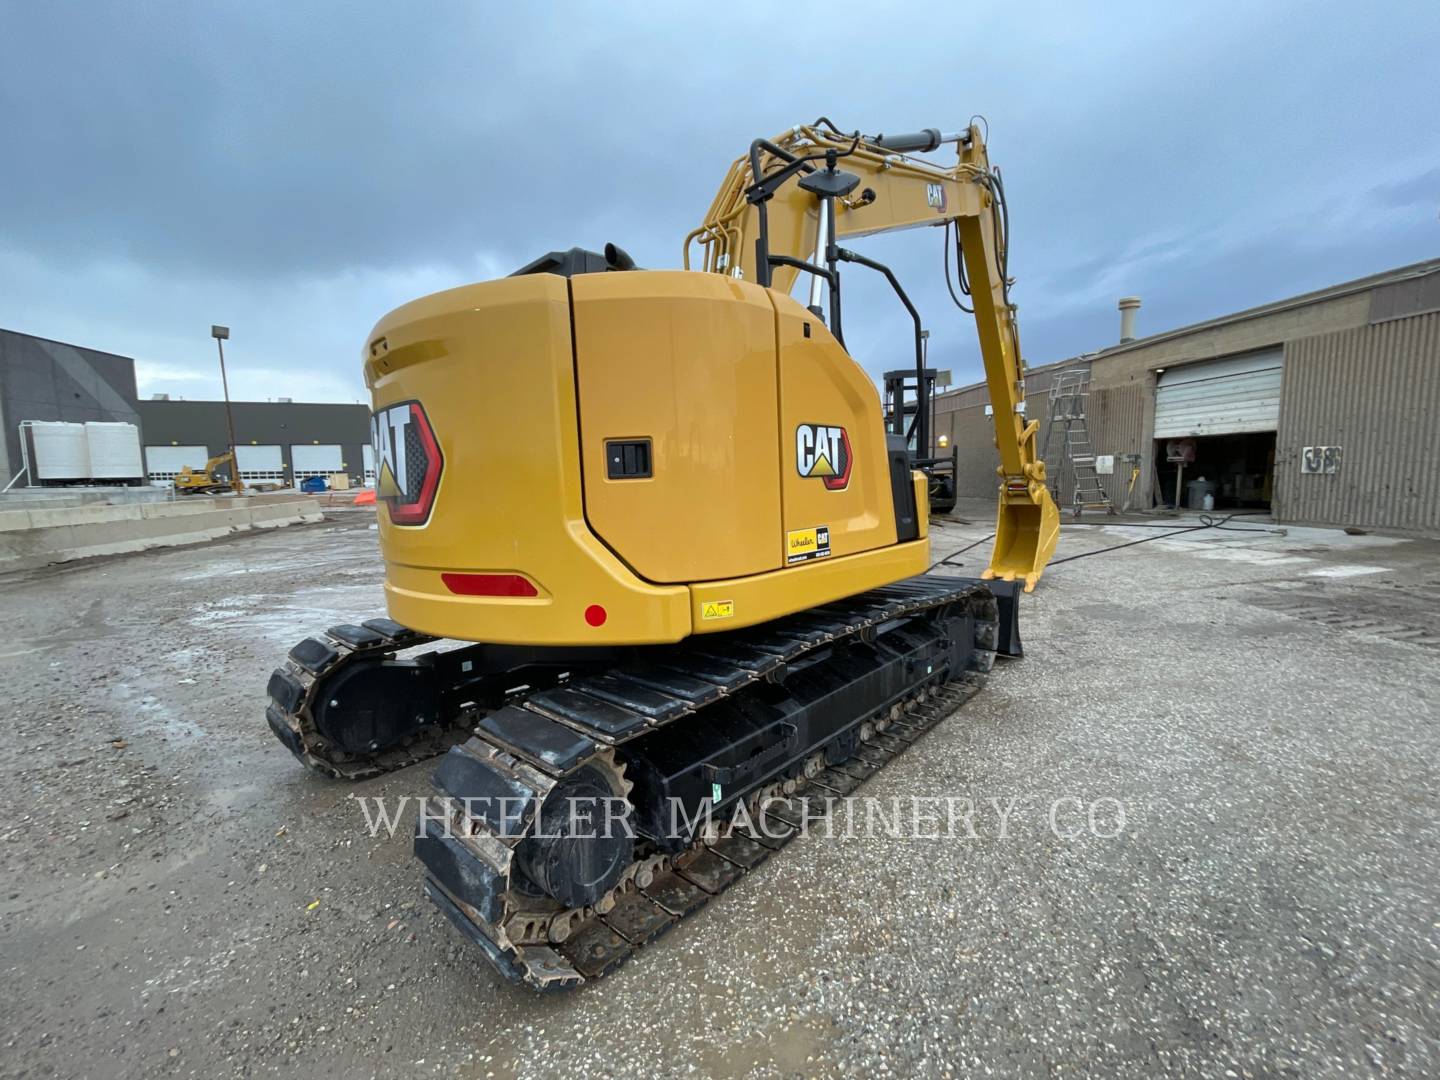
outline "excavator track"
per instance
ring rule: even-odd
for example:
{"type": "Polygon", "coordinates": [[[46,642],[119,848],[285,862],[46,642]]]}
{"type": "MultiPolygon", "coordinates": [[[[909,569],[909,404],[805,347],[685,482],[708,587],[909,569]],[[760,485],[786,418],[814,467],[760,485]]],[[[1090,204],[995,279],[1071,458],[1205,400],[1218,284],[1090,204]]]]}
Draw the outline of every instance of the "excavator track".
{"type": "MultiPolygon", "coordinates": [[[[433,778],[437,793],[421,812],[414,850],[425,868],[425,893],[507,978],[540,991],[563,990],[599,979],[790,843],[806,819],[816,820],[976,692],[999,651],[1018,655],[1011,594],[962,577],[920,576],[752,629],[692,638],[675,646],[630,649],[614,660],[492,696],[486,708],[467,700],[448,717],[432,713],[398,744],[369,755],[341,749],[320,728],[340,674],[395,662],[395,653],[434,641],[384,619],[337,628],[301,642],[271,680],[267,719],[278,737],[306,764],[330,776],[357,780],[444,753],[433,778]],[[826,717],[821,741],[759,744],[748,754],[702,762],[705,792],[713,792],[706,824],[679,838],[641,827],[632,846],[611,847],[624,864],[608,889],[585,903],[565,903],[533,882],[546,871],[533,854],[551,803],[578,782],[627,802],[627,825],[643,824],[654,790],[656,746],[682,744],[777,699],[800,715],[792,694],[826,717]]],[[[448,655],[462,657],[485,646],[468,646],[448,655]]]]}
{"type": "MultiPolygon", "coordinates": [[[[842,801],[980,690],[984,677],[971,672],[931,693],[917,694],[898,704],[898,718],[879,720],[852,757],[817,770],[812,779],[773,784],[746,799],[743,823],[732,819],[717,824],[677,856],[650,855],[631,863],[622,884],[599,905],[550,913],[522,911],[518,919],[498,928],[429,872],[423,886],[426,895],[507,979],[541,992],[570,990],[604,977],[756,869],[809,828],[814,828],[842,801]],[[516,921],[526,924],[519,944],[504,931],[516,921]]],[[[484,836],[484,825],[464,817],[449,822],[458,834],[471,827],[476,837],[484,836]]],[[[430,813],[447,813],[445,807],[433,805],[430,813]]]]}
{"type": "Polygon", "coordinates": [[[272,731],[303,764],[333,779],[360,780],[390,772],[441,754],[469,735],[469,727],[458,717],[452,721],[421,725],[399,744],[374,752],[354,752],[338,746],[321,732],[315,719],[322,695],[342,668],[394,658],[396,653],[438,640],[382,617],[359,624],[342,624],[299,642],[269,680],[266,719],[272,731]]]}
{"type": "MultiPolygon", "coordinates": [[[[438,793],[422,813],[415,848],[426,870],[425,893],[506,977],[537,990],[565,990],[602,977],[758,866],[795,836],[806,818],[822,817],[831,800],[847,795],[977,691],[994,661],[1000,622],[996,600],[987,588],[961,579],[923,576],[719,641],[695,638],[663,656],[665,668],[676,676],[671,692],[655,689],[664,679],[650,671],[581,677],[480,720],[474,738],[450,751],[433,778],[438,793]],[[614,887],[590,905],[569,907],[526,887],[523,847],[543,816],[549,794],[597,758],[624,767],[626,785],[645,754],[645,739],[673,724],[682,733],[733,700],[737,706],[773,679],[789,686],[814,653],[841,645],[884,650],[912,648],[917,658],[957,625],[972,637],[953,653],[964,657],[959,671],[921,659],[894,660],[912,668],[902,687],[838,727],[828,742],[804,747],[737,794],[721,793],[709,826],[668,853],[658,844],[640,844],[614,887]],[[521,808],[507,820],[502,803],[507,798],[521,808]],[[702,703],[686,699],[700,694],[694,683],[710,687],[702,703]]],[[[847,654],[836,660],[836,671],[808,669],[812,679],[833,681],[854,659],[847,654]]]]}

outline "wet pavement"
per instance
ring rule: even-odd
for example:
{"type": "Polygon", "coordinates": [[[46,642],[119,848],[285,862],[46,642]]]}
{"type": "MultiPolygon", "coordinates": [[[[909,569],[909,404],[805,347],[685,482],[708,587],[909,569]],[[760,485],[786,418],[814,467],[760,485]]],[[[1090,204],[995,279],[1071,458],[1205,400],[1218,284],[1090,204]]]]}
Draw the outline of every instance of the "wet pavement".
{"type": "MultiPolygon", "coordinates": [[[[381,613],[380,566],[367,516],[353,512],[322,524],[0,578],[0,677],[9,714],[0,728],[0,1077],[290,1075],[663,1076],[1426,1075],[1440,1071],[1440,830],[1439,826],[1440,544],[1318,530],[1189,534],[1055,566],[1021,610],[1027,659],[998,667],[987,689],[861,790],[879,800],[970,799],[973,828],[948,837],[814,836],[796,843],[600,985],[546,998],[507,985],[421,896],[406,829],[372,838],[352,795],[421,796],[428,790],[425,767],[352,786],[307,775],[267,732],[262,716],[266,676],[288,647],[310,629],[381,613]]],[[[1066,530],[1059,558],[1153,534],[1118,526],[1066,530]]],[[[979,520],[935,528],[936,557],[987,534],[979,520]]],[[[983,545],[956,572],[977,572],[983,545]]]]}

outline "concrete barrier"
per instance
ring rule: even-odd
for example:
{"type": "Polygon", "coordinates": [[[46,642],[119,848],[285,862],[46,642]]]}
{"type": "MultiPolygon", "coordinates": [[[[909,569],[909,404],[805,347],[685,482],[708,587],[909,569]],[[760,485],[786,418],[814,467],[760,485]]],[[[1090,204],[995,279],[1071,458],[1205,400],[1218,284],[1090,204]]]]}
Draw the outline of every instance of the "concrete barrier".
{"type": "Polygon", "coordinates": [[[235,532],[323,520],[323,513],[314,498],[290,495],[258,495],[243,497],[188,497],[173,502],[118,505],[89,505],[42,509],[0,510],[0,572],[27,569],[89,557],[129,553],[162,546],[174,546],[212,540],[235,532]]]}
{"type": "Polygon", "coordinates": [[[0,494],[0,510],[27,509],[107,503],[116,504],[165,502],[176,498],[170,489],[146,485],[130,487],[103,487],[79,486],[15,488],[0,494]]]}
{"type": "Polygon", "coordinates": [[[374,513],[376,509],[375,502],[356,505],[356,498],[363,491],[373,489],[352,489],[347,491],[318,493],[314,496],[322,507],[328,508],[357,510],[374,513]]]}

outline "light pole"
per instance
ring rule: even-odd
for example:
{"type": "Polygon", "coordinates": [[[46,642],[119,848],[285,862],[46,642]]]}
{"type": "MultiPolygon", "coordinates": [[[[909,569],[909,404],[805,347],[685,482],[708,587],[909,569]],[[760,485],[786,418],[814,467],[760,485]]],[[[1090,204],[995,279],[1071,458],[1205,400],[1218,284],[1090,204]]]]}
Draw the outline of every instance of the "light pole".
{"type": "Polygon", "coordinates": [[[240,493],[243,489],[238,462],[238,453],[230,404],[223,349],[223,341],[229,339],[229,327],[212,325],[211,333],[217,343],[222,379],[222,386],[229,439],[231,481],[230,486],[235,493],[240,493]]]}

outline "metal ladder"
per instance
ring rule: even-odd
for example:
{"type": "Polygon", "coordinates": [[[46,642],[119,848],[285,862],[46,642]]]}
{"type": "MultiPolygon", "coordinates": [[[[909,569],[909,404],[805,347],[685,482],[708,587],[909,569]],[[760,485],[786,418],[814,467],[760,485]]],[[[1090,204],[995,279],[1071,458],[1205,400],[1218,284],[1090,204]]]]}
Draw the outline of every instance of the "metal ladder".
{"type": "Polygon", "coordinates": [[[1067,464],[1074,480],[1072,514],[1077,517],[1086,508],[1103,509],[1114,515],[1115,510],[1096,472],[1095,451],[1090,439],[1086,422],[1089,371],[1085,367],[1057,372],[1050,386],[1048,420],[1041,446],[1041,457],[1045,462],[1055,501],[1059,504],[1063,471],[1067,464]],[[1061,432],[1058,441],[1054,437],[1057,429],[1061,432]]]}

